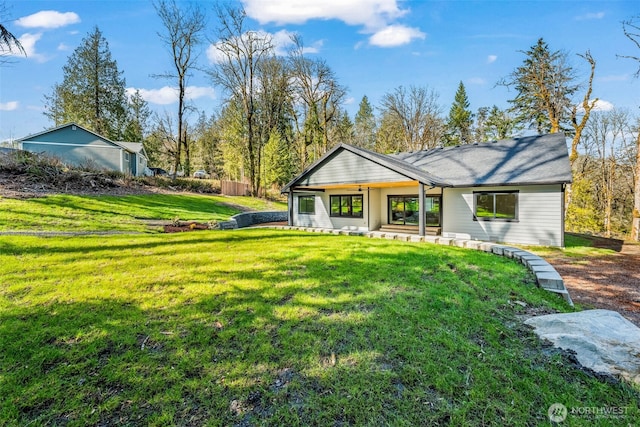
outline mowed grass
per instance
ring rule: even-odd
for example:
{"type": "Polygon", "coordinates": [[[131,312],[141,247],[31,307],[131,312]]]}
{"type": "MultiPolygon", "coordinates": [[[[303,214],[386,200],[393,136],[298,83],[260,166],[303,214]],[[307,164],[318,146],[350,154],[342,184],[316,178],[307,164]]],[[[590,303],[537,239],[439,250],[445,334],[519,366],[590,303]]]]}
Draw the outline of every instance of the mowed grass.
{"type": "Polygon", "coordinates": [[[22,199],[0,198],[0,231],[132,231],[141,232],[150,231],[145,220],[159,220],[170,221],[176,219],[206,222],[226,220],[244,209],[257,210],[286,210],[286,204],[270,202],[260,199],[245,197],[233,197],[187,194],[152,194],[154,195],[98,196],[55,195],[40,198],[22,199]]]}
{"type": "MultiPolygon", "coordinates": [[[[528,310],[569,310],[558,296],[536,288],[526,268],[512,260],[476,251],[433,245],[287,231],[250,229],[230,232],[212,231],[172,234],[65,237],[0,236],[0,425],[199,425],[408,425],[513,425],[524,426],[549,425],[548,407],[556,401],[570,407],[625,407],[625,419],[597,419],[598,425],[627,425],[638,417],[639,390],[623,383],[602,380],[575,367],[566,358],[542,344],[518,317],[528,310]]],[[[562,425],[585,425],[585,418],[570,415],[562,425]]]]}

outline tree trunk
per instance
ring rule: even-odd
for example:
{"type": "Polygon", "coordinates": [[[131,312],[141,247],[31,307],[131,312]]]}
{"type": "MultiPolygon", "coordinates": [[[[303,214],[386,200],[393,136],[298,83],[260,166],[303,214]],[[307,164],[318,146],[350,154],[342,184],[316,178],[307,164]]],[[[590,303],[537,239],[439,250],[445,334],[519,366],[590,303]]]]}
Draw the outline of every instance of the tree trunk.
{"type": "Polygon", "coordinates": [[[636,161],[634,177],[634,204],[632,222],[631,239],[635,241],[640,241],[640,128],[637,132],[636,147],[637,150],[636,155],[636,161]]]}

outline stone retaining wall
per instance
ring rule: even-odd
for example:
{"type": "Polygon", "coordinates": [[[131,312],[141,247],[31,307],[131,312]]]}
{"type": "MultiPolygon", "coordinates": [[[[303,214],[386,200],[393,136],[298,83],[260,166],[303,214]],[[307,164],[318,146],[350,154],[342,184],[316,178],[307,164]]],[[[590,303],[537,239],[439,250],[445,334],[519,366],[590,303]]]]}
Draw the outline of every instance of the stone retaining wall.
{"type": "Polygon", "coordinates": [[[246,212],[235,215],[228,221],[222,221],[218,223],[220,230],[243,228],[258,224],[287,221],[288,217],[288,211],[262,211],[260,212],[246,212]]]}

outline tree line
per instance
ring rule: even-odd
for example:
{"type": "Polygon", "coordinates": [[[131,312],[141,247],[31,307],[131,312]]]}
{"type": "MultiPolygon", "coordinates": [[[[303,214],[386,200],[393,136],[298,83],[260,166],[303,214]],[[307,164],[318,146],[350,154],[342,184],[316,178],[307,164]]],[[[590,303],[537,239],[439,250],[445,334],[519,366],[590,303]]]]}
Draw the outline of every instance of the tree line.
{"type": "MultiPolygon", "coordinates": [[[[288,53],[278,52],[271,34],[251,29],[244,8],[221,2],[212,7],[216,25],[213,38],[208,38],[207,12],[197,3],[178,4],[173,0],[157,0],[154,5],[163,28],[157,36],[167,49],[172,70],[152,77],[168,80],[178,93],[177,110],[153,115],[140,93],[126,94],[124,76],[110,52],[106,39],[97,26],[84,38],[63,69],[63,79],[45,98],[45,115],[56,125],[74,121],[114,140],[142,141],[153,165],[188,174],[199,167],[222,179],[248,180],[253,195],[266,194],[271,188],[278,189],[340,142],[383,153],[431,149],[443,145],[455,145],[509,138],[530,130],[540,133],[564,132],[567,136],[574,183],[567,188],[567,230],[600,233],[610,236],[630,234],[638,241],[640,221],[640,134],[638,117],[626,110],[597,111],[598,100],[592,89],[597,63],[588,50],[572,58],[564,51],[551,49],[542,37],[526,51],[522,63],[496,84],[510,88],[515,95],[505,110],[493,105],[471,111],[464,83],[460,83],[447,115],[436,91],[428,86],[398,86],[385,93],[376,107],[364,95],[353,119],[345,109],[346,89],[328,63],[320,57],[306,55],[302,38],[293,35],[288,53]],[[217,111],[201,111],[187,101],[185,92],[191,75],[203,71],[213,85],[224,92],[223,102],[217,111]],[[198,56],[208,40],[215,51],[214,65],[202,69],[198,56]],[[586,69],[588,77],[584,82],[578,77],[586,69]]],[[[622,32],[640,50],[638,16],[623,23],[622,32]]],[[[20,43],[2,28],[1,44],[17,48],[20,43]]],[[[620,55],[639,62],[639,56],[620,55]]]]}

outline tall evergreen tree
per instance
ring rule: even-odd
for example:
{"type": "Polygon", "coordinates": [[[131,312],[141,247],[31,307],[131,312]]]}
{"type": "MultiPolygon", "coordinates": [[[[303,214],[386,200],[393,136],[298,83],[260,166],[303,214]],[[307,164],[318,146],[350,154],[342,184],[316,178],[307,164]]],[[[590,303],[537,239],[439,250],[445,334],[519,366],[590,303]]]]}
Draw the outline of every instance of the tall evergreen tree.
{"type": "Polygon", "coordinates": [[[375,149],[376,139],[376,120],[373,108],[369,102],[366,94],[362,99],[359,105],[359,109],[355,116],[354,125],[354,141],[355,145],[371,150],[375,149]]]}
{"type": "Polygon", "coordinates": [[[560,51],[551,51],[547,43],[541,37],[537,43],[524,53],[526,57],[522,64],[508,76],[501,80],[498,84],[509,87],[514,87],[517,92],[516,97],[509,101],[512,105],[512,110],[517,113],[519,121],[534,127],[539,133],[558,132],[569,128],[572,102],[571,98],[580,87],[575,82],[575,70],[567,63],[567,55],[560,51]]]}
{"type": "Polygon", "coordinates": [[[454,102],[450,110],[447,125],[447,140],[448,144],[452,145],[467,144],[471,142],[472,134],[473,115],[469,107],[470,105],[463,82],[461,81],[455,95],[454,102]]]}
{"type": "Polygon", "coordinates": [[[335,132],[335,140],[341,143],[353,144],[354,138],[354,125],[347,111],[343,110],[338,119],[334,130],[335,132]]]}
{"type": "Polygon", "coordinates": [[[128,107],[128,116],[127,125],[124,134],[124,140],[135,142],[142,142],[147,134],[148,122],[151,115],[147,102],[143,98],[139,90],[136,90],[129,100],[128,107]]]}
{"type": "Polygon", "coordinates": [[[123,139],[127,118],[128,105],[125,90],[126,83],[122,72],[118,70],[116,61],[112,58],[108,43],[97,26],[87,36],[69,58],[63,69],[63,82],[55,85],[51,95],[45,95],[46,105],[45,115],[58,125],[70,122],[75,122],[113,140],[119,140],[123,139]]]}

